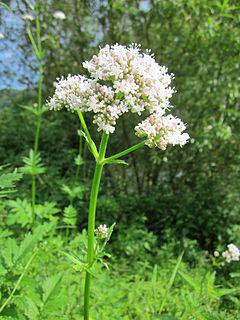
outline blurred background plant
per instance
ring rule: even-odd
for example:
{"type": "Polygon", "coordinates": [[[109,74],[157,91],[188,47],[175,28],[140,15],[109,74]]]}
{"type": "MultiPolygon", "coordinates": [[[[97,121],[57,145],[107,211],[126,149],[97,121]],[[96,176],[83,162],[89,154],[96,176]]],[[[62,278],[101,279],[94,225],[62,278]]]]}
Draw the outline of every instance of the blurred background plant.
{"type": "MultiPolygon", "coordinates": [[[[239,107],[239,26],[240,6],[238,0],[140,0],[130,1],[116,0],[96,1],[80,0],[62,1],[39,1],[39,22],[41,26],[41,43],[44,53],[41,58],[43,70],[42,107],[54,89],[52,84],[60,75],[83,73],[82,62],[97,52],[99,45],[116,43],[127,44],[134,42],[141,43],[143,49],[151,48],[160,64],[168,66],[170,72],[175,74],[174,85],[177,91],[172,100],[181,117],[187,122],[191,141],[182,151],[171,149],[164,151],[144,149],[126,159],[130,166],[109,166],[106,170],[98,208],[97,222],[109,225],[117,223],[110,245],[112,266],[108,274],[100,273],[96,286],[93,318],[109,319],[237,319],[239,307],[237,285],[239,278],[239,262],[222,265],[223,261],[213,256],[214,250],[224,251],[229,243],[240,245],[239,220],[240,116],[239,107]],[[159,309],[177,259],[183,249],[185,252],[168,299],[161,314],[159,309]],[[117,276],[119,286],[114,285],[117,276]]],[[[36,226],[32,228],[31,200],[31,181],[17,172],[9,166],[0,170],[0,192],[7,190],[7,197],[0,198],[0,220],[3,255],[0,268],[1,294],[0,306],[5,303],[23,273],[22,279],[9,302],[0,315],[0,319],[78,319],[73,307],[82,303],[74,292],[80,276],[66,267],[70,264],[60,251],[78,251],[84,236],[81,232],[86,227],[87,215],[86,201],[89,197],[89,184],[95,165],[82,138],[77,118],[66,112],[56,114],[46,112],[42,118],[38,149],[46,170],[36,177],[37,193],[35,208],[36,226]],[[24,239],[24,234],[31,229],[33,233],[39,224],[46,224],[47,231],[35,245],[38,250],[26,273],[24,269],[32,254],[32,249],[5,278],[7,269],[14,265],[14,255],[24,239]],[[8,193],[18,180],[18,192],[8,193]],[[73,297],[72,302],[65,302],[68,295],[73,297]],[[3,180],[9,174],[7,185],[3,180]]],[[[33,36],[37,35],[35,1],[11,0],[0,5],[0,165],[11,164],[12,168],[23,166],[22,160],[34,146],[36,114],[20,106],[34,106],[37,100],[41,70],[26,28],[26,22],[33,36]]],[[[113,153],[137,142],[133,130],[135,118],[127,116],[122,118],[111,140],[113,153]]],[[[32,167],[26,158],[25,165],[32,167]]],[[[94,138],[97,133],[91,128],[94,138]]]]}

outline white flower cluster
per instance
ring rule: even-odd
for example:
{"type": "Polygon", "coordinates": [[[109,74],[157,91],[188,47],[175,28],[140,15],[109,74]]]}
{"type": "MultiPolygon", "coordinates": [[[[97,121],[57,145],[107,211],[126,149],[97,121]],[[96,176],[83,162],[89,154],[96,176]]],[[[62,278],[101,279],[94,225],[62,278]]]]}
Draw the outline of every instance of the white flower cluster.
{"type": "Polygon", "coordinates": [[[34,20],[34,16],[33,15],[28,13],[24,13],[22,16],[22,19],[26,21],[33,21],[34,20]]]}
{"type": "Polygon", "coordinates": [[[228,247],[228,251],[227,249],[226,251],[222,253],[222,255],[226,260],[229,264],[232,261],[239,261],[240,259],[240,251],[237,246],[234,245],[234,244],[230,244],[226,247],[228,247]]]}
{"type": "Polygon", "coordinates": [[[92,59],[83,63],[83,67],[87,69],[90,74],[90,78],[78,75],[74,76],[69,75],[66,79],[58,79],[56,87],[55,93],[48,103],[51,110],[58,110],[64,107],[64,106],[73,111],[77,109],[84,112],[90,111],[94,113],[94,118],[93,122],[97,124],[99,131],[104,131],[109,134],[114,132],[117,119],[126,112],[131,112],[140,114],[147,109],[151,116],[136,127],[136,132],[138,136],[143,136],[147,138],[146,144],[150,146],[159,146],[162,150],[166,148],[167,144],[178,144],[182,145],[186,143],[189,135],[181,133],[185,128],[181,121],[171,116],[164,116],[165,111],[170,107],[170,99],[174,91],[170,86],[172,77],[167,71],[166,67],[159,66],[150,52],[142,53],[139,46],[133,44],[127,47],[117,44],[111,46],[107,45],[99,50],[98,55],[94,55],[92,59]],[[159,134],[164,132],[164,136],[159,141],[159,134]],[[159,123],[153,124],[153,121],[161,121],[159,123]],[[149,129],[152,124],[152,130],[149,129]]]}
{"type": "Polygon", "coordinates": [[[58,10],[54,12],[53,15],[53,16],[55,19],[64,20],[66,19],[66,16],[64,12],[59,10],[58,10]]]}
{"type": "Polygon", "coordinates": [[[168,144],[173,145],[178,145],[182,146],[188,142],[189,136],[188,134],[183,132],[186,128],[182,121],[178,118],[176,118],[171,115],[167,115],[165,116],[160,113],[153,113],[146,119],[135,127],[136,132],[137,136],[142,137],[147,137],[146,144],[150,147],[157,147],[163,150],[165,150],[168,144]]]}
{"type": "Polygon", "coordinates": [[[99,227],[95,229],[95,232],[96,236],[97,236],[102,239],[102,238],[106,238],[108,235],[108,229],[105,223],[104,225],[100,225],[99,227]]]}

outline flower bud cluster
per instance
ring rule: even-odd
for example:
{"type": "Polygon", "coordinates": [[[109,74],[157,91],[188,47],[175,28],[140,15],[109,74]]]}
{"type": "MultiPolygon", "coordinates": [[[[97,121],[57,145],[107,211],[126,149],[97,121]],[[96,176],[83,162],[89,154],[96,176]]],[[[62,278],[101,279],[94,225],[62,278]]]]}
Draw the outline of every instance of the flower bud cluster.
{"type": "Polygon", "coordinates": [[[186,128],[181,121],[170,115],[164,116],[165,111],[170,107],[170,99],[174,91],[170,86],[173,75],[168,74],[167,68],[159,65],[155,60],[154,56],[149,51],[142,53],[139,46],[133,44],[127,47],[117,44],[111,46],[107,45],[100,49],[99,53],[93,56],[91,60],[83,62],[83,67],[87,69],[90,75],[89,78],[79,75],[71,76],[70,74],[66,79],[62,78],[58,79],[55,92],[48,104],[52,110],[58,110],[64,107],[72,111],[77,109],[83,112],[93,112],[93,122],[98,125],[98,130],[108,133],[114,133],[117,119],[125,113],[129,112],[141,114],[144,111],[148,111],[151,116],[136,127],[136,135],[146,137],[146,144],[151,147],[156,146],[164,150],[168,144],[178,144],[182,145],[186,143],[188,139],[188,135],[181,132],[186,128]],[[163,132],[164,136],[159,137],[163,132]]]}
{"type": "Polygon", "coordinates": [[[107,238],[108,234],[108,229],[105,223],[104,225],[100,225],[99,227],[95,229],[95,233],[98,238],[102,239],[107,238]]]}

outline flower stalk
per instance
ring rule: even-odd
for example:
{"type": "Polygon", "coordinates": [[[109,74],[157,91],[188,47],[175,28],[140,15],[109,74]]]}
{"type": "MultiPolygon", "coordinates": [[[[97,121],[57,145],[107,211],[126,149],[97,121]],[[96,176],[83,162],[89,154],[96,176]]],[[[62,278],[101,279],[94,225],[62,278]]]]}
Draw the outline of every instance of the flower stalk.
{"type": "MultiPolygon", "coordinates": [[[[38,61],[38,70],[39,74],[38,83],[38,95],[37,108],[37,112],[35,112],[36,118],[36,126],[34,142],[33,157],[33,164],[35,163],[37,156],[39,145],[40,130],[41,126],[42,112],[42,95],[43,73],[43,54],[41,40],[41,31],[39,13],[39,0],[36,0],[35,11],[36,19],[35,17],[36,29],[36,42],[31,31],[31,30],[28,26],[27,31],[28,35],[38,61]]],[[[32,218],[33,224],[35,219],[35,213],[36,191],[36,175],[32,174],[31,200],[32,208],[32,218]]]]}
{"type": "MultiPolygon", "coordinates": [[[[99,190],[100,182],[104,165],[103,161],[105,156],[109,135],[105,133],[103,133],[99,151],[99,156],[98,156],[93,179],[91,192],[90,199],[89,211],[88,216],[88,244],[87,261],[89,266],[92,266],[94,261],[94,241],[95,221],[97,202],[99,190]]],[[[90,292],[91,274],[86,270],[85,286],[84,299],[84,320],[89,320],[89,306],[90,292]]]]}
{"type": "MultiPolygon", "coordinates": [[[[90,269],[93,265],[95,260],[95,223],[97,203],[98,196],[100,184],[101,179],[104,165],[107,164],[112,163],[112,161],[118,159],[118,158],[136,150],[145,145],[145,140],[127,149],[108,158],[105,158],[109,137],[109,134],[103,132],[101,141],[99,149],[99,153],[94,142],[91,137],[90,133],[88,129],[83,116],[79,110],[78,115],[83,128],[85,133],[89,148],[95,158],[96,162],[91,191],[90,198],[88,217],[88,236],[87,259],[87,263],[90,269]]],[[[86,271],[85,283],[84,294],[84,320],[89,320],[90,300],[91,274],[87,269],[86,271]]]]}

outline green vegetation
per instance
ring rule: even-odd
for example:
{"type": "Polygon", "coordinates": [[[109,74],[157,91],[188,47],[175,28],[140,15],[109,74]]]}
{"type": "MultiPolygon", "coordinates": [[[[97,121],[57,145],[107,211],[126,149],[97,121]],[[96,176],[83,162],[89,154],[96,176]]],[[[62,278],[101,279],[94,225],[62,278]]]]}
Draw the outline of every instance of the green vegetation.
{"type": "MultiPolygon", "coordinates": [[[[54,92],[53,82],[61,75],[84,73],[81,63],[97,52],[99,45],[116,43],[127,44],[134,42],[141,43],[143,48],[151,48],[160,65],[165,65],[175,74],[174,85],[177,91],[172,100],[178,114],[186,122],[191,140],[182,150],[171,147],[165,151],[143,148],[123,158],[129,165],[107,165],[103,173],[96,216],[97,224],[115,225],[112,235],[92,270],[91,319],[136,320],[160,319],[165,320],[238,320],[240,312],[239,261],[226,262],[221,254],[230,242],[240,247],[239,209],[240,127],[239,96],[239,26],[240,8],[238,0],[208,0],[95,1],[50,1],[35,2],[35,9],[26,1],[13,1],[10,5],[13,12],[0,5],[0,16],[4,29],[4,41],[14,33],[15,44],[23,56],[27,75],[15,74],[1,66],[1,76],[18,79],[19,83],[27,84],[27,88],[21,91],[8,88],[0,91],[0,320],[34,320],[83,319],[84,281],[87,247],[87,213],[95,162],[89,150],[78,117],[65,111],[59,113],[49,112],[45,105],[48,98],[54,92]],[[37,16],[39,11],[41,20],[25,21],[22,29],[12,30],[4,16],[15,14],[15,20],[25,12],[37,16]],[[57,9],[65,13],[65,19],[52,18],[57,9]]],[[[118,128],[109,141],[110,154],[115,154],[139,142],[132,129],[136,124],[136,117],[127,115],[119,119],[118,128]]],[[[99,137],[91,117],[87,115],[86,121],[92,137],[99,145],[99,137]]]]}

